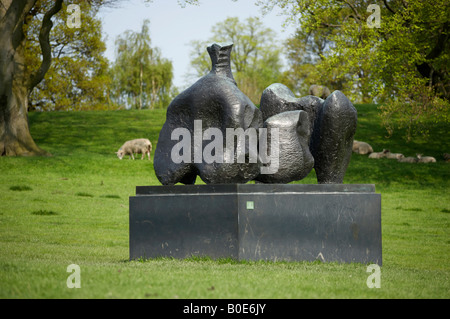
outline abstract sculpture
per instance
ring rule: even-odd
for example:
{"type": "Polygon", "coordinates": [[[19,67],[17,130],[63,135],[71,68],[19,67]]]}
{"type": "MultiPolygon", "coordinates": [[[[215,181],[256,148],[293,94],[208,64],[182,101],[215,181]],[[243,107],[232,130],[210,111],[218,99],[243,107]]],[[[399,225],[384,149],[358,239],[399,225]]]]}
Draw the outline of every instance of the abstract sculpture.
{"type": "Polygon", "coordinates": [[[198,175],[206,184],[244,183],[254,180],[264,183],[287,183],[305,178],[314,166],[317,175],[318,183],[342,183],[352,152],[353,137],[356,129],[357,113],[351,102],[339,91],[335,91],[324,100],[314,96],[298,98],[283,84],[273,84],[263,91],[259,110],[238,88],[231,72],[230,57],[233,44],[222,46],[214,44],[207,48],[212,62],[212,68],[210,72],[176,97],[168,107],[166,121],[160,133],[154,157],[154,165],[156,176],[163,185],[172,185],[177,183],[194,184],[198,175]]]}
{"type": "MultiPolygon", "coordinates": [[[[251,127],[255,130],[263,125],[261,113],[246,95],[239,90],[231,73],[230,56],[232,45],[221,46],[214,44],[207,49],[212,61],[212,69],[209,73],[179,95],[171,102],[168,108],[166,121],[161,131],[155,153],[154,162],[155,173],[162,184],[166,185],[178,183],[193,184],[198,174],[207,184],[228,183],[245,183],[255,178],[259,173],[259,163],[238,163],[236,159],[217,161],[209,164],[194,154],[202,154],[207,142],[197,138],[191,138],[191,156],[180,163],[174,163],[173,154],[174,147],[179,143],[178,136],[172,137],[174,131],[188,133],[182,137],[203,135],[210,128],[220,129],[225,137],[227,128],[241,128],[245,130],[251,127]],[[194,120],[201,121],[201,132],[194,132],[194,120]]],[[[190,151],[184,148],[183,152],[190,151]]]]}

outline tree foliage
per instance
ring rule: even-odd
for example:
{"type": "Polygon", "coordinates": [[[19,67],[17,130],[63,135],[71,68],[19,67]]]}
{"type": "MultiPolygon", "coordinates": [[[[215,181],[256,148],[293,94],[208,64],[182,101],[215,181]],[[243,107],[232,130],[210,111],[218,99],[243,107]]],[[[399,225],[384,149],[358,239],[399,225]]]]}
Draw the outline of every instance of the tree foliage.
{"type": "Polygon", "coordinates": [[[299,96],[308,95],[310,86],[315,84],[324,85],[333,90],[338,90],[345,91],[345,81],[340,78],[335,69],[330,73],[325,75],[318,69],[317,65],[321,63],[325,58],[325,54],[333,44],[327,37],[321,37],[317,36],[313,33],[307,33],[298,28],[295,35],[286,41],[286,54],[289,67],[285,72],[283,82],[289,87],[299,96]]]}
{"type": "MultiPolygon", "coordinates": [[[[69,27],[67,22],[72,13],[68,8],[67,4],[63,3],[60,13],[55,17],[50,35],[50,41],[52,56],[52,64],[42,81],[31,92],[29,100],[29,109],[42,111],[59,110],[104,109],[107,105],[107,90],[109,83],[107,59],[103,56],[106,46],[102,38],[101,21],[95,17],[99,7],[91,6],[88,2],[78,0],[71,3],[79,5],[80,21],[79,27],[69,27]]],[[[32,19],[26,25],[27,40],[25,46],[25,57],[26,71],[29,75],[40,62],[38,34],[42,17],[50,5],[52,1],[40,1],[35,8],[32,19]]]]}
{"type": "Polygon", "coordinates": [[[266,28],[260,18],[252,17],[247,18],[245,22],[240,22],[238,18],[232,17],[220,22],[211,29],[213,35],[208,41],[196,41],[190,42],[193,48],[191,52],[191,65],[194,69],[198,77],[205,75],[211,68],[211,63],[206,48],[213,43],[228,43],[230,42],[234,44],[231,56],[231,64],[234,77],[241,91],[245,93],[254,103],[259,104],[262,92],[266,87],[273,83],[280,81],[282,73],[281,72],[282,66],[279,47],[275,44],[275,32],[269,28],[266,28]]]}
{"type": "Polygon", "coordinates": [[[156,108],[167,107],[171,99],[171,94],[173,74],[173,67],[170,61],[162,57],[159,49],[151,46],[151,42],[149,24],[149,20],[144,20],[140,33],[128,30],[116,39],[116,59],[111,68],[110,72],[112,79],[112,85],[110,97],[115,104],[134,107],[139,109],[146,108],[156,108]]]}
{"type": "Polygon", "coordinates": [[[343,92],[356,102],[366,102],[370,100],[385,104],[381,109],[387,130],[391,133],[395,127],[407,127],[407,137],[411,138],[415,132],[426,133],[426,126],[437,120],[448,121],[450,86],[449,70],[450,60],[449,34],[450,30],[450,4],[447,0],[427,1],[389,0],[377,1],[377,6],[368,7],[376,1],[366,0],[259,0],[259,4],[269,11],[275,6],[279,7],[288,15],[288,21],[298,24],[302,34],[307,36],[299,39],[316,39],[325,38],[329,44],[316,65],[317,71],[321,78],[331,77],[335,81],[341,81],[343,92]],[[378,14],[380,25],[373,27],[378,14]]]}

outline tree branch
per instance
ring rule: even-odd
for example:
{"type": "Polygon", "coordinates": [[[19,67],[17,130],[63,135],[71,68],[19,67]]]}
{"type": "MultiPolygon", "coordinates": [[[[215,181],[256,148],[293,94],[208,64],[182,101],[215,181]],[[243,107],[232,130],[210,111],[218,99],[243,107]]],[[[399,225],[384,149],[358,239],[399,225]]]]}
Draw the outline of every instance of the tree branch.
{"type": "Polygon", "coordinates": [[[327,27],[338,28],[342,27],[342,25],[334,24],[329,23],[321,22],[321,26],[327,27]]]}
{"type": "Polygon", "coordinates": [[[393,10],[389,5],[388,6],[387,0],[383,0],[385,7],[393,14],[397,13],[394,11],[393,10]]]}
{"type": "Polygon", "coordinates": [[[54,4],[45,14],[42,23],[41,29],[39,35],[39,40],[41,48],[42,54],[42,60],[41,64],[39,68],[34,75],[32,75],[27,88],[29,92],[38,84],[42,81],[51,64],[51,48],[49,38],[49,34],[53,26],[53,22],[51,20],[52,17],[61,10],[63,0],[56,0],[54,4]]]}
{"type": "Polygon", "coordinates": [[[1,0],[2,7],[0,9],[0,20],[2,28],[2,32],[13,32],[18,27],[20,22],[24,19],[25,15],[30,11],[36,1],[36,0],[31,1],[21,0],[11,1],[7,1],[1,0]]]}
{"type": "Polygon", "coordinates": [[[352,4],[346,0],[343,0],[351,9],[355,14],[354,19],[358,21],[361,21],[362,19],[360,14],[352,4]]]}
{"type": "MultiPolygon", "coordinates": [[[[1,0],[2,5],[0,9],[0,32],[11,40],[12,45],[14,50],[22,43],[23,37],[22,27],[26,16],[35,4],[36,0],[27,1],[25,0],[9,1],[1,0]]],[[[4,37],[2,41],[7,41],[4,37]]]]}
{"type": "Polygon", "coordinates": [[[448,46],[449,34],[450,26],[449,21],[445,22],[441,29],[435,46],[426,57],[426,59],[432,59],[437,58],[444,50],[447,43],[448,46]]]}
{"type": "Polygon", "coordinates": [[[416,64],[416,67],[420,74],[425,78],[429,78],[432,68],[430,61],[438,57],[444,50],[449,38],[448,29],[449,31],[449,24],[447,21],[443,26],[437,40],[436,44],[430,52],[426,55],[426,61],[420,64],[416,64]]]}

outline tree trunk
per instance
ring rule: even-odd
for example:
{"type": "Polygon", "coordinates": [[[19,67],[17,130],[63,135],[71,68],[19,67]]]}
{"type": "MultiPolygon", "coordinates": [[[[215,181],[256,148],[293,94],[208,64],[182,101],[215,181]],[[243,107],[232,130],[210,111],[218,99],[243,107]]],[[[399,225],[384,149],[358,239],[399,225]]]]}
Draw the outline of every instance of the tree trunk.
{"type": "Polygon", "coordinates": [[[29,130],[27,110],[28,98],[27,90],[16,86],[6,95],[2,96],[0,104],[0,156],[34,156],[38,155],[43,156],[47,156],[51,154],[39,148],[34,141],[29,130]]]}
{"type": "Polygon", "coordinates": [[[56,1],[53,6],[44,16],[39,37],[43,57],[41,65],[34,75],[29,78],[25,78],[24,66],[24,43],[26,38],[23,32],[24,21],[37,0],[18,0],[10,1],[6,0],[2,2],[4,6],[0,10],[0,129],[0,156],[46,156],[51,155],[38,147],[31,136],[28,121],[28,97],[31,91],[43,78],[51,64],[51,50],[48,37],[52,26],[51,17],[61,9],[62,0],[56,1]]]}
{"type": "Polygon", "coordinates": [[[0,70],[1,83],[0,112],[0,156],[19,156],[50,155],[38,147],[31,136],[29,129],[27,108],[28,106],[28,90],[23,81],[23,48],[21,44],[15,49],[6,41],[2,41],[5,45],[0,50],[1,61],[0,70]]]}
{"type": "Polygon", "coordinates": [[[446,90],[446,87],[448,87],[448,78],[442,74],[440,70],[434,70],[431,62],[426,62],[437,58],[443,53],[444,53],[450,37],[449,33],[450,29],[450,24],[447,20],[444,24],[441,29],[435,45],[429,53],[427,54],[426,59],[427,61],[420,64],[416,64],[416,68],[423,78],[428,79],[428,84],[435,92],[439,96],[444,99],[450,100],[450,96],[446,90]]]}

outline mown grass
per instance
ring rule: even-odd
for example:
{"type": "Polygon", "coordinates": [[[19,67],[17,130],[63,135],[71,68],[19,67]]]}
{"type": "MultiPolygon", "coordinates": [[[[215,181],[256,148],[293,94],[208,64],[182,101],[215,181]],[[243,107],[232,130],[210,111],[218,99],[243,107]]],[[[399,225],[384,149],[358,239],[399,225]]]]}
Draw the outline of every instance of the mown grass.
{"type": "MultiPolygon", "coordinates": [[[[443,124],[435,126],[428,141],[418,139],[407,144],[399,131],[388,140],[379,120],[376,105],[359,105],[356,139],[368,142],[378,151],[384,148],[410,156],[420,153],[437,157],[438,162],[431,164],[408,164],[386,159],[374,160],[354,153],[344,183],[374,183],[382,198],[383,265],[381,269],[381,289],[367,288],[367,265],[311,262],[238,262],[231,260],[213,260],[198,257],[185,260],[161,259],[128,261],[128,197],[133,196],[137,185],[158,185],[151,160],[119,160],[114,153],[128,139],[146,137],[153,142],[152,160],[159,132],[165,119],[165,110],[133,111],[31,113],[30,120],[32,134],[39,146],[51,152],[54,156],[46,158],[0,158],[0,298],[450,298],[450,236],[449,231],[450,212],[449,182],[450,164],[443,161],[442,153],[449,152],[448,128],[443,124]],[[81,289],[68,289],[66,283],[69,264],[78,264],[81,270],[81,289]]],[[[300,183],[316,183],[314,171],[300,183]]]]}

